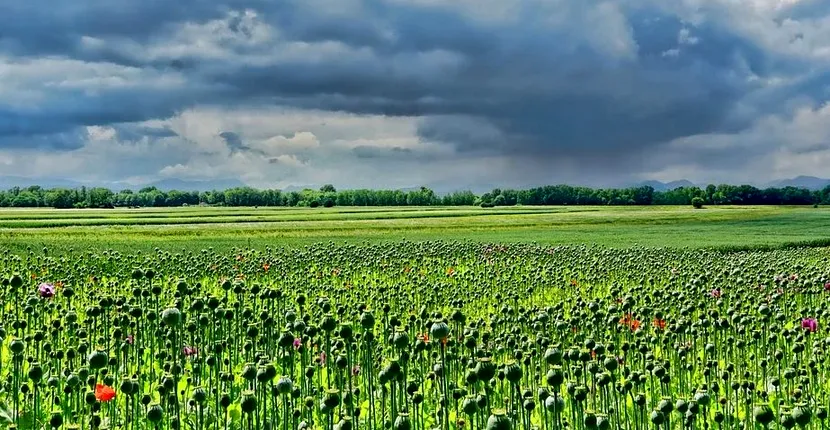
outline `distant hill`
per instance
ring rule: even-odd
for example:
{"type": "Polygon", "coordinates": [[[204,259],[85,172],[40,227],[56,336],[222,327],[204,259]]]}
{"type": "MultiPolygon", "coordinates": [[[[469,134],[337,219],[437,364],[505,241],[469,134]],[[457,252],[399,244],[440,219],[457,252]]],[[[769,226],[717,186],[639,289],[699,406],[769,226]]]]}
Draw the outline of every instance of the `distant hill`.
{"type": "Polygon", "coordinates": [[[683,187],[694,187],[697,185],[690,181],[683,179],[685,180],[678,180],[665,183],[660,181],[653,180],[649,181],[645,181],[638,184],[635,186],[650,186],[656,191],[667,191],[672,190],[683,187]]]}
{"type": "Polygon", "coordinates": [[[0,189],[4,190],[16,187],[24,188],[32,186],[39,186],[43,188],[75,188],[88,185],[80,182],[65,179],[49,178],[30,178],[15,176],[0,176],[0,189]]]}
{"type": "Polygon", "coordinates": [[[820,190],[830,185],[830,179],[827,179],[810,176],[798,176],[791,179],[784,179],[771,182],[766,187],[775,187],[780,188],[790,186],[792,187],[805,188],[812,190],[820,190]]]}
{"type": "Polygon", "coordinates": [[[295,192],[300,192],[307,189],[317,190],[321,187],[318,186],[308,185],[290,185],[282,189],[282,192],[286,193],[295,192]]]}
{"type": "Polygon", "coordinates": [[[154,186],[160,190],[165,191],[175,190],[182,191],[199,191],[222,190],[246,186],[246,184],[238,180],[233,179],[200,181],[177,179],[179,178],[171,178],[132,188],[139,189],[148,186],[154,186]]]}

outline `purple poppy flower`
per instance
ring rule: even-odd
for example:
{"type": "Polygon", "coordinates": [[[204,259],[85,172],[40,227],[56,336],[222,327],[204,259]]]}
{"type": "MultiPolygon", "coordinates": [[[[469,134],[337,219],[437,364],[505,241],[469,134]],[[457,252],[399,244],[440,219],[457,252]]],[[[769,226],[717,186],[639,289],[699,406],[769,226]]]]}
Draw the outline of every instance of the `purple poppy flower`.
{"type": "Polygon", "coordinates": [[[51,298],[55,296],[56,290],[54,284],[45,283],[41,283],[38,288],[38,294],[43,298],[51,298]]]}
{"type": "Polygon", "coordinates": [[[320,366],[322,367],[326,365],[326,354],[325,352],[321,352],[319,358],[320,366]]]}
{"type": "Polygon", "coordinates": [[[722,292],[718,289],[712,289],[710,293],[711,297],[715,298],[719,298],[722,296],[722,292]]]}
{"type": "Polygon", "coordinates": [[[826,282],[828,283],[825,283],[824,288],[825,291],[830,292],[830,282],[826,282]]]}
{"type": "Polygon", "coordinates": [[[359,375],[360,371],[361,370],[359,365],[354,365],[352,369],[351,370],[352,375],[355,376],[359,375]]]}
{"type": "Polygon", "coordinates": [[[186,346],[183,348],[183,352],[186,357],[191,357],[196,355],[198,350],[194,347],[190,346],[186,346]]]}
{"type": "Polygon", "coordinates": [[[806,330],[812,333],[817,331],[818,327],[816,318],[804,318],[801,323],[801,327],[806,330]]]}
{"type": "Polygon", "coordinates": [[[295,350],[299,350],[301,348],[302,344],[302,342],[300,338],[295,338],[293,342],[293,346],[295,350]]]}
{"type": "Polygon", "coordinates": [[[134,335],[128,335],[126,338],[126,343],[131,345],[134,344],[134,335]]]}

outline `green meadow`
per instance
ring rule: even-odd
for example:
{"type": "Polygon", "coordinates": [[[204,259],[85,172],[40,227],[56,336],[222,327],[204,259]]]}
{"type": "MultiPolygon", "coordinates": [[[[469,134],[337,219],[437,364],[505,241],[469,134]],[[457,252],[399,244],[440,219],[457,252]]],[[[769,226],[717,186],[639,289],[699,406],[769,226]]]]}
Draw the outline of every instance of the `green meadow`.
{"type": "Polygon", "coordinates": [[[95,210],[0,209],[0,247],[16,252],[45,247],[56,252],[111,249],[123,251],[163,249],[172,250],[212,248],[220,250],[236,247],[299,246],[321,242],[373,243],[405,240],[418,241],[434,240],[555,244],[594,244],[613,247],[645,246],[738,249],[768,248],[830,244],[830,209],[825,207],[715,206],[697,210],[685,206],[609,207],[524,207],[495,208],[451,207],[360,208],[356,207],[319,208],[208,208],[198,207],[95,210]]]}

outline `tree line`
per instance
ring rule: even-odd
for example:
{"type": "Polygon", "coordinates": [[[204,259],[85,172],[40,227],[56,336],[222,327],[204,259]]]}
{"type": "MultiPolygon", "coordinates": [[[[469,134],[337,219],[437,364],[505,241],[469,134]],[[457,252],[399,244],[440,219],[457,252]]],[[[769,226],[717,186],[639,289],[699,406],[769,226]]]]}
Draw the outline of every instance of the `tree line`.
{"type": "Polygon", "coordinates": [[[830,186],[814,191],[804,188],[790,187],[761,189],[748,185],[722,185],[699,187],[684,187],[666,191],[657,191],[649,186],[622,188],[594,188],[564,185],[553,185],[520,190],[508,189],[495,189],[479,196],[468,190],[439,195],[427,187],[411,190],[372,190],[368,189],[338,190],[332,185],[326,185],[317,190],[287,191],[246,187],[207,191],[164,191],[154,187],[146,187],[136,191],[127,189],[116,192],[102,187],[57,188],[47,189],[38,186],[16,187],[0,192],[0,207],[104,208],[123,207],[170,207],[204,205],[217,206],[275,206],[298,207],[369,206],[479,206],[485,207],[523,205],[688,205],[694,201],[710,205],[805,205],[830,204],[830,186]]]}

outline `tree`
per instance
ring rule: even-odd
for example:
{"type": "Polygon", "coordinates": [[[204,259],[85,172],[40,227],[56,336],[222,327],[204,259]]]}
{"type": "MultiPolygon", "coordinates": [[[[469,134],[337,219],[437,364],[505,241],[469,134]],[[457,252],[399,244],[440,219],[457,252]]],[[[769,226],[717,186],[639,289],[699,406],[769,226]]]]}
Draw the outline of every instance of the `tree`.
{"type": "Polygon", "coordinates": [[[59,209],[72,208],[74,203],[73,198],[73,191],[66,189],[54,189],[46,193],[44,197],[44,205],[59,209]]]}
{"type": "Polygon", "coordinates": [[[334,193],[337,191],[335,187],[331,184],[324,184],[320,189],[321,192],[326,193],[334,193]]]}
{"type": "Polygon", "coordinates": [[[109,208],[113,207],[113,199],[114,195],[112,191],[106,188],[98,187],[89,190],[87,197],[87,206],[91,208],[109,208]]]}
{"type": "Polygon", "coordinates": [[[38,201],[37,196],[35,193],[28,191],[22,191],[13,198],[11,205],[14,207],[38,207],[38,201]]]}
{"type": "Polygon", "coordinates": [[[703,207],[704,201],[701,197],[693,197],[691,201],[692,204],[695,209],[700,209],[703,207]]]}

